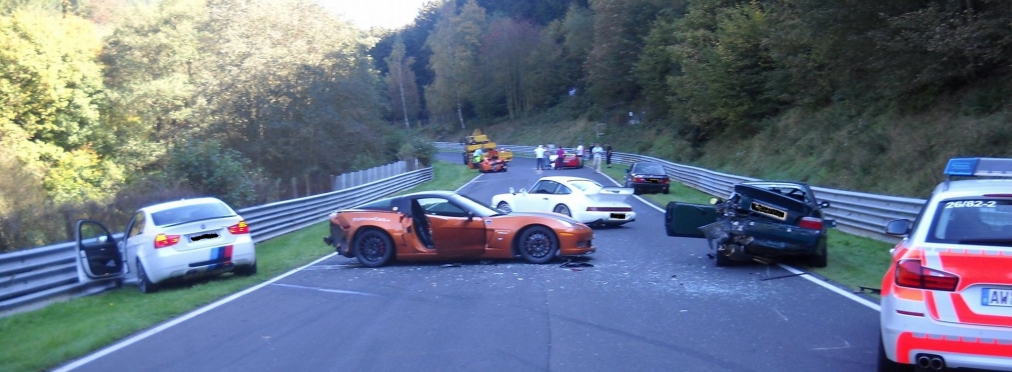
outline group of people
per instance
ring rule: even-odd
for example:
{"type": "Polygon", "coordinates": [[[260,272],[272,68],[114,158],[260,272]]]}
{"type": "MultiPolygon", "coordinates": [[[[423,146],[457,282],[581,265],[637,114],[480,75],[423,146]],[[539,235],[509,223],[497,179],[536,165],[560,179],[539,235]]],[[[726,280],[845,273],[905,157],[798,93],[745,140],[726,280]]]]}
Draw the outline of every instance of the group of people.
{"type": "MultiPolygon", "coordinates": [[[[601,170],[602,162],[605,162],[609,168],[611,164],[612,148],[610,144],[606,144],[603,148],[600,143],[595,143],[588,152],[581,143],[575,148],[576,156],[583,160],[587,160],[588,154],[593,161],[592,165],[599,173],[601,170]]],[[[544,170],[549,168],[547,155],[548,151],[542,143],[534,150],[537,162],[537,170],[544,170]]],[[[555,169],[562,169],[562,165],[565,152],[561,146],[556,151],[555,169]]]]}

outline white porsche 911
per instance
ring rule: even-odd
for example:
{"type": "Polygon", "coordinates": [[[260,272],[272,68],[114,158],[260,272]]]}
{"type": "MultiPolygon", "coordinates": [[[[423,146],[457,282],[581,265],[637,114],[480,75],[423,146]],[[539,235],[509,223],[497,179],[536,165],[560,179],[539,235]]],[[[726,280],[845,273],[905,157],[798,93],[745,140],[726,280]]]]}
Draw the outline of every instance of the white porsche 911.
{"type": "Polygon", "coordinates": [[[589,225],[610,225],[615,226],[634,221],[636,215],[631,206],[624,201],[633,193],[633,189],[621,187],[606,187],[593,180],[576,177],[553,176],[540,178],[529,190],[523,189],[516,193],[511,187],[510,192],[493,196],[491,205],[507,214],[511,212],[548,211],[563,214],[589,225]]]}

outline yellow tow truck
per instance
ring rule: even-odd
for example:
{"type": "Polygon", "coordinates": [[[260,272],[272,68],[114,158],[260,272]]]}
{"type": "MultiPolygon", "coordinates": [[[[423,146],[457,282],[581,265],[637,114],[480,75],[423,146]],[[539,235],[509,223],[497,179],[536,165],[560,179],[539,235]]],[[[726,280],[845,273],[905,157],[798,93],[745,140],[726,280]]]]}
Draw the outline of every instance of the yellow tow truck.
{"type": "Polygon", "coordinates": [[[471,136],[466,136],[463,142],[464,146],[463,159],[465,165],[472,169],[477,169],[481,172],[506,172],[508,162],[512,160],[513,154],[511,150],[498,148],[494,142],[490,141],[487,135],[483,134],[480,129],[475,129],[471,136]],[[474,151],[481,148],[482,152],[480,159],[474,158],[474,151]]]}

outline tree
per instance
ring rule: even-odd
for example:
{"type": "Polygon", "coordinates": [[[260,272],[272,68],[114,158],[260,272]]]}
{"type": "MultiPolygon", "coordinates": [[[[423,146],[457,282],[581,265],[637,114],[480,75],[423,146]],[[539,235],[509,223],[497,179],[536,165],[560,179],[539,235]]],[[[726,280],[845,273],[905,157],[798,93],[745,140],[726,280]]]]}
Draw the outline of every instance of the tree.
{"type": "Polygon", "coordinates": [[[441,9],[441,18],[425,43],[433,53],[429,67],[436,73],[433,83],[426,88],[426,98],[430,111],[445,112],[455,109],[461,128],[465,129],[463,110],[464,101],[471,92],[473,85],[474,70],[478,64],[480,49],[480,38],[484,31],[486,20],[485,11],[473,0],[468,0],[461,9],[460,13],[456,14],[452,2],[445,3],[441,9]]]}
{"type": "Polygon", "coordinates": [[[406,56],[405,46],[402,40],[398,37],[389,56],[385,60],[386,65],[389,67],[389,71],[386,75],[386,80],[393,105],[392,106],[394,112],[402,113],[406,128],[410,129],[410,122],[417,117],[419,107],[418,94],[418,90],[416,84],[416,78],[411,68],[414,63],[414,58],[406,56]]]}
{"type": "Polygon", "coordinates": [[[666,2],[661,0],[591,0],[590,4],[594,15],[594,43],[586,62],[587,77],[591,94],[601,102],[609,103],[616,102],[628,102],[635,98],[639,88],[635,81],[633,67],[638,57],[651,23],[666,2]]]}
{"type": "Polygon", "coordinates": [[[530,58],[539,41],[539,30],[529,23],[516,21],[508,18],[496,18],[491,24],[482,44],[483,70],[483,75],[489,77],[492,83],[489,87],[495,97],[504,97],[508,115],[512,119],[532,109],[532,103],[534,71],[530,62],[530,58]]]}

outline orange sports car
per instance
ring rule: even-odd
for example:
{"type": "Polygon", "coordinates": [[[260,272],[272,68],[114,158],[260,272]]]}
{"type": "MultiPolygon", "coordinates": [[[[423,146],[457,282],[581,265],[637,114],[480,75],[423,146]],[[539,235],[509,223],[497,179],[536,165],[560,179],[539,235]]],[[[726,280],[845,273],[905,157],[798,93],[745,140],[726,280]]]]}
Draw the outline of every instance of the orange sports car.
{"type": "Polygon", "coordinates": [[[338,253],[347,257],[356,257],[363,266],[378,267],[395,260],[504,259],[520,257],[532,263],[547,263],[557,256],[578,256],[592,253],[597,249],[592,245],[593,231],[586,225],[563,215],[552,213],[525,213],[515,212],[508,215],[463,195],[448,191],[429,191],[383,199],[345,210],[335,212],[330,215],[331,235],[323,239],[326,243],[335,247],[338,253]]]}

